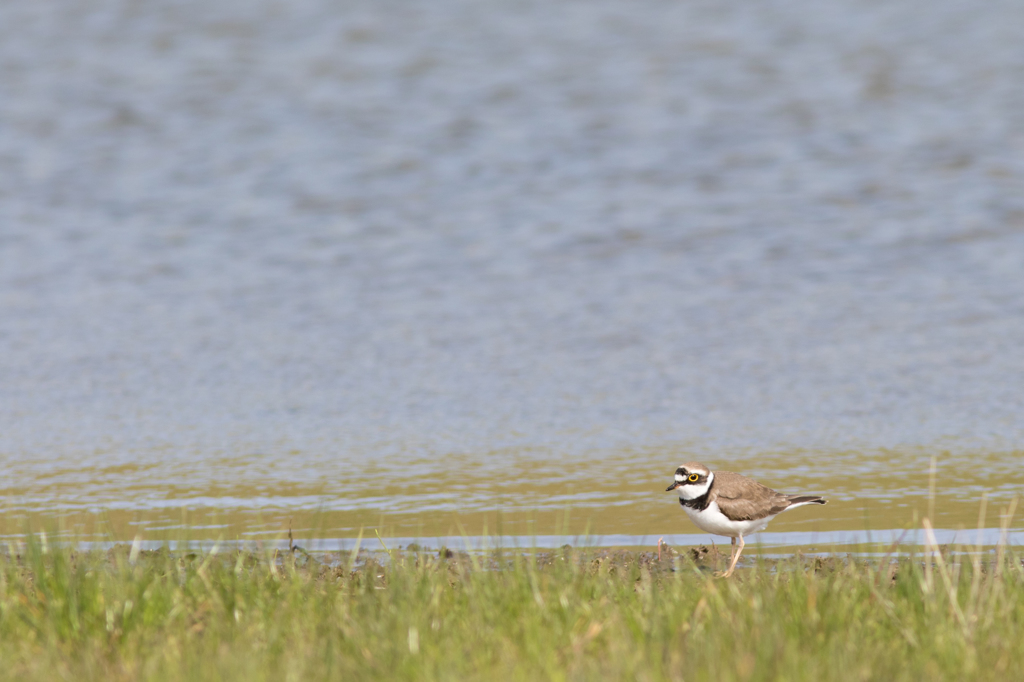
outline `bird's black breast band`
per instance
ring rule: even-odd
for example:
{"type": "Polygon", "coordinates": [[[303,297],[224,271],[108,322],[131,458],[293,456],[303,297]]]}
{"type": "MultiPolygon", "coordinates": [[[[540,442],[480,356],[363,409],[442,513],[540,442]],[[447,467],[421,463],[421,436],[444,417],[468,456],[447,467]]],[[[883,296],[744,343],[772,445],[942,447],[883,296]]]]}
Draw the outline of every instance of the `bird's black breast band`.
{"type": "Polygon", "coordinates": [[[679,499],[681,506],[700,511],[705,510],[711,502],[710,493],[714,485],[714,478],[707,491],[700,497],[690,500],[686,500],[681,497],[679,499]]]}

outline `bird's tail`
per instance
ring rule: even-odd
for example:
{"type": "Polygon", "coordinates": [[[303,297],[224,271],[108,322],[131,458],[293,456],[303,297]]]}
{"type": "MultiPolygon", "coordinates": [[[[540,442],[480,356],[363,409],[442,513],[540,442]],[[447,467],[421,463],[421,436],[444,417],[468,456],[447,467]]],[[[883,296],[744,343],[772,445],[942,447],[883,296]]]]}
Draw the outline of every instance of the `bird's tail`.
{"type": "Polygon", "coordinates": [[[799,506],[811,504],[826,504],[827,500],[819,496],[798,495],[787,496],[788,503],[787,510],[799,506]]]}

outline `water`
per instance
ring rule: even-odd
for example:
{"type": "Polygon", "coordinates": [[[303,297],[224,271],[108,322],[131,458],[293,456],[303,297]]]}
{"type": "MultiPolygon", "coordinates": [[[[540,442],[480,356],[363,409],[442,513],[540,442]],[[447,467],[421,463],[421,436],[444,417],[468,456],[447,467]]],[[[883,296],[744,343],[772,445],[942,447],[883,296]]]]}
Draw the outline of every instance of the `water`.
{"type": "Polygon", "coordinates": [[[409,537],[492,531],[517,536],[583,531],[637,537],[694,532],[664,488],[675,466],[688,459],[747,473],[782,491],[826,494],[830,505],[777,518],[771,532],[816,533],[903,528],[927,512],[929,461],[938,458],[936,525],[949,529],[978,525],[978,496],[989,493],[989,526],[1024,484],[1024,353],[1024,60],[1021,3],[810,1],[747,3],[594,0],[547,3],[504,0],[131,2],[10,0],[0,7],[0,480],[7,531],[58,513],[83,532],[155,536],[185,522],[230,537],[285,528],[349,538],[372,525],[409,537]]]}

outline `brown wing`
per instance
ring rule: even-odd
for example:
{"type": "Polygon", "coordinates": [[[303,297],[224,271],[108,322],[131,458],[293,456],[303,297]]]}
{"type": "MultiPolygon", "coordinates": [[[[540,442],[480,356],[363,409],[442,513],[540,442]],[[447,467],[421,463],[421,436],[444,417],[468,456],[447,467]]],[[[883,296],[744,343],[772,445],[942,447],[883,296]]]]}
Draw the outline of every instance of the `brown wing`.
{"type": "Polygon", "coordinates": [[[731,520],[755,520],[779,513],[791,505],[786,495],[777,492],[747,477],[732,472],[715,471],[712,489],[716,494],[716,501],[723,514],[731,520]]]}

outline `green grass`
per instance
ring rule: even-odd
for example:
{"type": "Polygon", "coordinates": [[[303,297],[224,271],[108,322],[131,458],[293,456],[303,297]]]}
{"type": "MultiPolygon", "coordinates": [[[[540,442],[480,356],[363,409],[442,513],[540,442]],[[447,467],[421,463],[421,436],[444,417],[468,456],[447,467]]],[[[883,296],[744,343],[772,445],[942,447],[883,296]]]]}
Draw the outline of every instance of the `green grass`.
{"type": "Polygon", "coordinates": [[[984,558],[949,555],[933,563],[911,558],[875,560],[798,558],[746,567],[730,580],[716,579],[686,551],[659,561],[651,554],[563,549],[546,555],[496,554],[442,558],[435,552],[393,552],[391,556],[361,554],[327,566],[304,556],[235,553],[175,555],[165,551],[132,555],[123,547],[104,553],[77,553],[44,545],[31,535],[0,560],[0,679],[35,680],[621,680],[1019,680],[1024,669],[1024,575],[1019,558],[1002,551],[984,558]]]}

